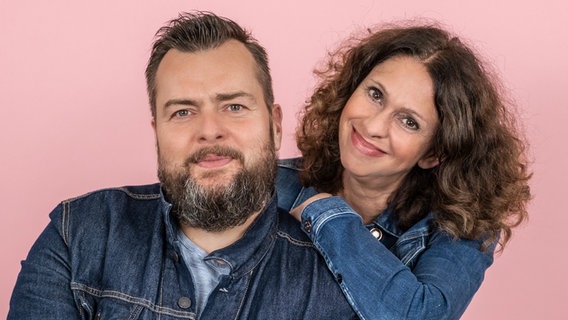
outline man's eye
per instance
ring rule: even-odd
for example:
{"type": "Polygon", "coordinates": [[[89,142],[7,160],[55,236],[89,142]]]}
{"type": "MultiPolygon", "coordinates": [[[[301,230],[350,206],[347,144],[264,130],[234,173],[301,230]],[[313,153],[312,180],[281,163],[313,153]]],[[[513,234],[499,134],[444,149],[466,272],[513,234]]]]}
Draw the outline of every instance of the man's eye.
{"type": "Polygon", "coordinates": [[[227,107],[227,109],[230,111],[241,111],[243,108],[243,106],[238,104],[232,104],[227,107]]]}
{"type": "Polygon", "coordinates": [[[174,116],[179,117],[185,117],[189,115],[189,110],[185,109],[181,110],[179,110],[175,112],[174,116]]]}

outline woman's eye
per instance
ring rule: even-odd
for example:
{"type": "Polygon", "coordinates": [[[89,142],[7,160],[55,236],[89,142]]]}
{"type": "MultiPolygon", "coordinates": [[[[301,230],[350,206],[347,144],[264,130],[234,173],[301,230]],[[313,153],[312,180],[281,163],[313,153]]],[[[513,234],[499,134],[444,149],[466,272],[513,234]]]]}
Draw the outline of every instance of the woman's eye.
{"type": "Polygon", "coordinates": [[[418,122],[413,119],[414,118],[409,117],[405,117],[402,121],[403,121],[404,126],[412,130],[417,130],[420,128],[418,122]]]}
{"type": "Polygon", "coordinates": [[[374,87],[370,87],[369,89],[368,87],[368,94],[371,98],[372,100],[381,102],[383,100],[383,96],[382,92],[378,89],[374,87]]]}

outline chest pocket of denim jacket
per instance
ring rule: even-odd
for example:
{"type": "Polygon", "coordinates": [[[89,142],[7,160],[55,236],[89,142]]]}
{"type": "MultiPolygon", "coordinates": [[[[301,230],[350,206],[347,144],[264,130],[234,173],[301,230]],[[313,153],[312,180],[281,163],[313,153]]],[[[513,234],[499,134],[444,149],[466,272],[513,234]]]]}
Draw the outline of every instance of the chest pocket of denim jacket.
{"type": "Polygon", "coordinates": [[[95,320],[118,319],[140,319],[140,314],[143,308],[142,306],[129,304],[125,303],[127,302],[117,303],[116,299],[103,299],[100,304],[95,315],[95,320]]]}
{"type": "Polygon", "coordinates": [[[406,234],[404,238],[400,238],[393,247],[391,251],[400,259],[402,263],[412,269],[421,253],[425,250],[426,246],[426,241],[427,235],[423,232],[417,232],[414,234],[406,234]]]}
{"type": "Polygon", "coordinates": [[[97,297],[88,293],[81,292],[83,293],[76,294],[76,300],[79,305],[81,319],[88,320],[120,319],[127,319],[131,320],[138,319],[143,308],[142,306],[124,301],[116,298],[108,297],[97,297]]]}

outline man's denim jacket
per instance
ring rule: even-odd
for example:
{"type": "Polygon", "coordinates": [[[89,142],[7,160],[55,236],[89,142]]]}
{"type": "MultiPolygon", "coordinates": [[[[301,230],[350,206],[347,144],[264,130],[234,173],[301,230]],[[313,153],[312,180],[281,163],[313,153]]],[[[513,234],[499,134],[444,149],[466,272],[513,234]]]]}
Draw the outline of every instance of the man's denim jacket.
{"type": "MultiPolygon", "coordinates": [[[[459,319],[483,280],[485,271],[493,262],[493,247],[480,252],[480,242],[453,238],[431,226],[432,214],[426,217],[407,230],[400,230],[390,211],[386,209],[371,225],[365,226],[360,216],[339,197],[331,197],[326,199],[318,200],[305,207],[302,213],[302,227],[324,257],[329,268],[333,272],[343,291],[361,319],[459,319]],[[369,232],[374,227],[375,237],[369,232]]],[[[279,207],[289,211],[317,192],[312,188],[305,188],[300,183],[298,175],[301,159],[280,160],[277,184],[279,207]]]]}
{"type": "MultiPolygon", "coordinates": [[[[164,200],[159,184],[103,190],[64,202],[51,213],[51,221],[34,245],[22,266],[11,300],[9,319],[195,319],[194,291],[191,274],[182,260],[176,234],[177,227],[170,216],[171,205],[164,200]]],[[[332,275],[308,238],[290,214],[277,212],[275,196],[272,202],[256,220],[241,239],[229,246],[209,254],[205,259],[220,259],[231,267],[230,275],[222,277],[219,284],[211,294],[199,319],[352,319],[356,317],[332,275]]]]}

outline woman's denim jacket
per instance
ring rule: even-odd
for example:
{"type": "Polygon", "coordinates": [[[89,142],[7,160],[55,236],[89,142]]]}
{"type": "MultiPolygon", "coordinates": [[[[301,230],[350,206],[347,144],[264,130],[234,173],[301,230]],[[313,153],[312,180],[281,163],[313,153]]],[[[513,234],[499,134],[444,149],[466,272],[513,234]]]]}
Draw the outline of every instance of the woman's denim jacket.
{"type": "MultiPolygon", "coordinates": [[[[196,319],[192,275],[181,258],[176,232],[177,228],[170,216],[170,204],[163,199],[159,184],[154,185],[103,190],[64,202],[51,213],[51,221],[34,245],[22,266],[12,297],[8,319],[196,319]]],[[[271,203],[255,221],[242,238],[233,244],[208,255],[205,259],[215,261],[222,260],[231,267],[230,274],[221,278],[218,286],[211,294],[199,319],[352,319],[356,316],[324,262],[295,219],[285,212],[277,213],[276,202],[274,197],[271,203]]]]}
{"type": "MultiPolygon", "coordinates": [[[[316,201],[305,207],[302,213],[302,227],[319,250],[352,306],[362,319],[459,319],[483,280],[485,271],[493,262],[493,247],[484,252],[480,251],[480,241],[457,240],[431,226],[431,214],[405,231],[399,230],[389,209],[379,215],[372,225],[365,226],[360,216],[338,196],[316,201]],[[368,231],[374,227],[375,237],[368,231]]],[[[316,193],[315,189],[302,187],[297,176],[301,159],[286,159],[279,162],[277,185],[280,207],[288,211],[316,193]]]]}

